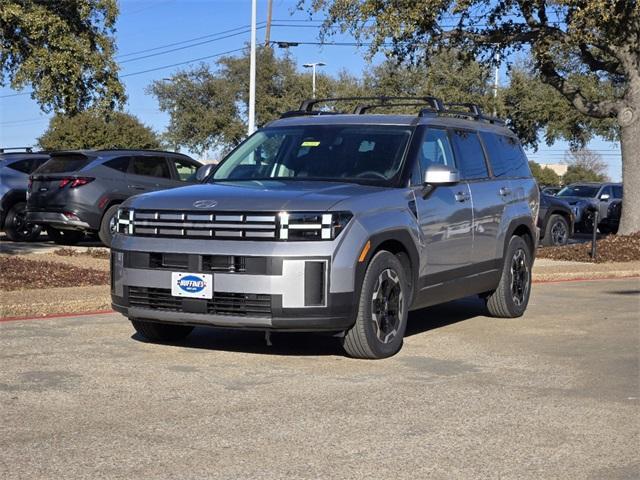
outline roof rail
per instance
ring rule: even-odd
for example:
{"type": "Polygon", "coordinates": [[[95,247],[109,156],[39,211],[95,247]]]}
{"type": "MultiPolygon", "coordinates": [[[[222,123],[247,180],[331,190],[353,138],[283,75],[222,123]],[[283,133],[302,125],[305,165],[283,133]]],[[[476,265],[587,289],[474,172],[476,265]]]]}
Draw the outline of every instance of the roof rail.
{"type": "MultiPolygon", "coordinates": [[[[362,114],[368,109],[380,106],[394,106],[394,104],[388,103],[398,100],[404,100],[402,101],[412,100],[416,102],[421,101],[425,103],[431,108],[438,110],[442,109],[442,101],[433,96],[357,96],[353,97],[341,97],[314,99],[308,99],[302,102],[298,111],[308,114],[313,114],[317,111],[312,110],[314,106],[321,103],[338,102],[369,101],[374,101],[377,103],[369,104],[358,104],[354,110],[353,114],[362,114]]],[[[420,106],[417,102],[415,106],[420,106]]]]}
{"type": "Polygon", "coordinates": [[[505,124],[504,120],[491,116],[485,115],[482,111],[481,107],[477,104],[471,103],[445,103],[443,114],[454,116],[460,116],[475,119],[473,120],[485,121],[492,124],[499,124],[503,125],[505,124]],[[462,108],[467,110],[460,110],[456,108],[462,108]]]}
{"type": "Polygon", "coordinates": [[[4,147],[0,148],[0,153],[5,153],[9,150],[23,150],[27,153],[32,153],[33,151],[33,147],[4,147]]]}

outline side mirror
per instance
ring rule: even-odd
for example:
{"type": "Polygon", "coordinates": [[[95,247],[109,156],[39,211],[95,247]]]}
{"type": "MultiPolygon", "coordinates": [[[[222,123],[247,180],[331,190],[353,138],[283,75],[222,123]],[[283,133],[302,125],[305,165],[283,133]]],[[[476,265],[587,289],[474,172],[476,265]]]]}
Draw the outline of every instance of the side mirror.
{"type": "Polygon", "coordinates": [[[610,195],[606,193],[604,193],[600,196],[600,200],[603,201],[608,201],[610,199],[610,195]]]}
{"type": "Polygon", "coordinates": [[[199,167],[196,173],[196,181],[201,182],[206,178],[212,173],[216,166],[215,164],[207,164],[200,167],[199,167]]]}
{"type": "Polygon", "coordinates": [[[425,172],[424,183],[425,185],[433,187],[441,185],[452,185],[458,183],[460,179],[458,171],[448,166],[440,164],[432,164],[427,167],[425,172]]]}

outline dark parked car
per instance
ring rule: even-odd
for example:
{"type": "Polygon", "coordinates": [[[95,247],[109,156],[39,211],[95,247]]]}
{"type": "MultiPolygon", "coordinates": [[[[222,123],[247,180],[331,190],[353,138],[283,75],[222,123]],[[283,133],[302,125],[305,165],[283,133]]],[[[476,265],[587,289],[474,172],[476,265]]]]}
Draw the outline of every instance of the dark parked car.
{"type": "Polygon", "coordinates": [[[557,197],[568,202],[574,212],[576,228],[577,231],[589,233],[593,231],[595,215],[598,211],[598,224],[597,226],[601,233],[611,233],[618,227],[614,219],[609,219],[610,207],[614,202],[623,198],[623,188],[621,183],[589,183],[585,182],[572,184],[565,187],[557,194],[557,197]]]}
{"type": "Polygon", "coordinates": [[[37,239],[41,232],[41,227],[25,222],[27,189],[30,174],[49,159],[49,154],[42,152],[33,153],[29,150],[22,152],[6,152],[0,148],[0,227],[11,241],[31,241],[37,239]]]}
{"type": "Polygon", "coordinates": [[[51,153],[51,159],[32,174],[27,209],[27,220],[45,226],[50,237],[58,244],[75,244],[83,238],[86,232],[97,232],[103,244],[110,246],[112,234],[111,220],[115,216],[119,204],[133,195],[196,183],[196,172],[202,164],[185,155],[161,151],[117,150],[101,150],[97,151],[72,151],[51,153]]]}
{"type": "Polygon", "coordinates": [[[540,207],[537,226],[540,230],[541,244],[548,246],[556,246],[565,245],[573,234],[574,226],[574,215],[570,205],[566,202],[554,196],[543,193],[540,194],[540,207]]]}

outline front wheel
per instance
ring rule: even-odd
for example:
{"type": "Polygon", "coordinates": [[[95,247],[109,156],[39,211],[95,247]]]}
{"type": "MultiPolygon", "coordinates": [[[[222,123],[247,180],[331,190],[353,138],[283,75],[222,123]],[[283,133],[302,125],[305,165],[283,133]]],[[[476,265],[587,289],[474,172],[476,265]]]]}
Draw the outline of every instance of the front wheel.
{"type": "Polygon", "coordinates": [[[560,215],[554,213],[549,219],[542,243],[546,246],[562,246],[567,244],[569,237],[569,225],[566,219],[560,215]]]}
{"type": "Polygon", "coordinates": [[[115,225],[114,223],[115,217],[119,208],[119,205],[115,205],[108,208],[104,214],[102,219],[100,229],[98,235],[103,244],[108,247],[111,247],[111,244],[114,233],[115,225]]]}
{"type": "Polygon", "coordinates": [[[39,238],[41,231],[41,227],[27,222],[26,219],[26,202],[18,202],[12,206],[7,213],[4,224],[4,230],[9,240],[19,242],[25,242],[37,240],[39,238]]]}
{"type": "Polygon", "coordinates": [[[50,239],[54,241],[54,243],[61,245],[66,245],[68,246],[75,245],[84,239],[85,235],[83,231],[73,230],[59,230],[54,228],[48,227],[47,230],[50,239]]]}
{"type": "Polygon", "coordinates": [[[342,340],[343,349],[353,358],[376,359],[390,357],[399,351],[402,345],[407,323],[409,294],[407,276],[399,259],[389,251],[379,251],[373,258],[367,268],[361,290],[356,321],[352,328],[347,332],[342,340]]]}
{"type": "Polygon", "coordinates": [[[157,323],[147,321],[130,319],[131,322],[136,332],[140,334],[150,341],[155,342],[175,342],[183,339],[189,335],[193,329],[194,326],[157,323]]]}
{"type": "Polygon", "coordinates": [[[532,276],[531,272],[532,264],[532,255],[530,247],[522,237],[513,235],[505,252],[504,262],[500,282],[497,289],[487,296],[487,309],[492,316],[503,318],[513,318],[522,316],[527,307],[530,295],[532,276]]]}

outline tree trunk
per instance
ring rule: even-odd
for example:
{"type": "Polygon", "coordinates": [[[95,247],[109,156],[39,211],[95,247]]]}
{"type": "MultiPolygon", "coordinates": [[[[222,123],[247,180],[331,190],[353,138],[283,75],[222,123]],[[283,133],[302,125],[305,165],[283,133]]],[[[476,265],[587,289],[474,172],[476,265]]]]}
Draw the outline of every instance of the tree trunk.
{"type": "Polygon", "coordinates": [[[633,102],[630,102],[635,108],[626,110],[623,115],[618,116],[621,127],[622,178],[624,187],[624,191],[621,221],[618,234],[625,235],[640,231],[640,97],[634,95],[633,102]]]}

